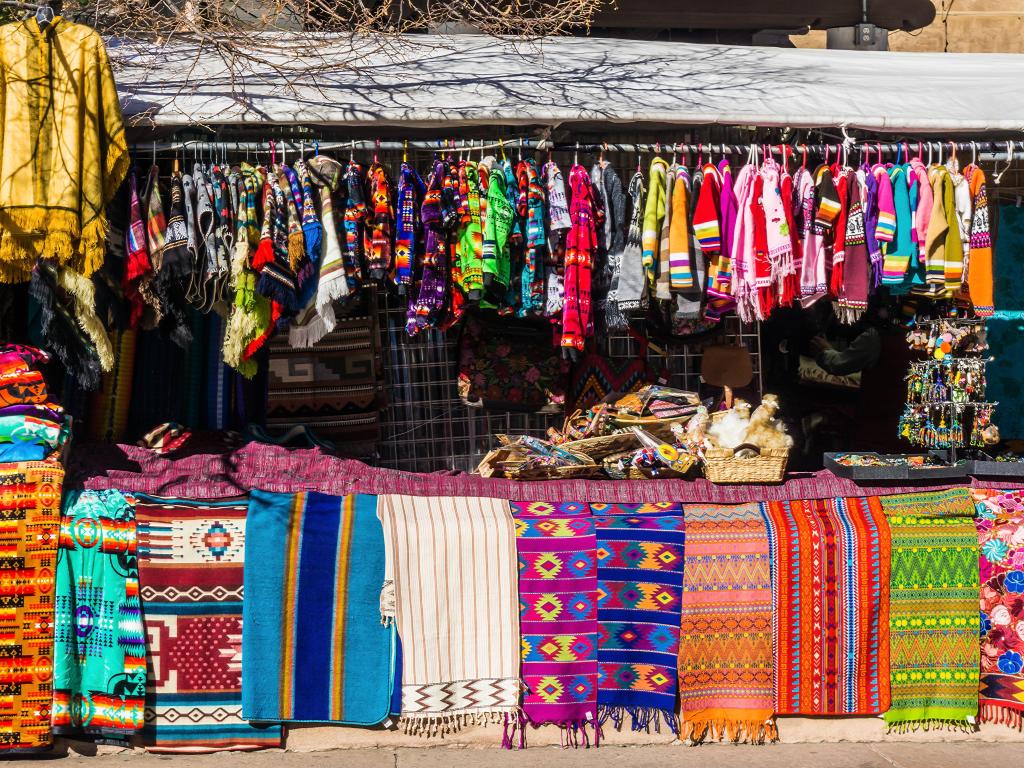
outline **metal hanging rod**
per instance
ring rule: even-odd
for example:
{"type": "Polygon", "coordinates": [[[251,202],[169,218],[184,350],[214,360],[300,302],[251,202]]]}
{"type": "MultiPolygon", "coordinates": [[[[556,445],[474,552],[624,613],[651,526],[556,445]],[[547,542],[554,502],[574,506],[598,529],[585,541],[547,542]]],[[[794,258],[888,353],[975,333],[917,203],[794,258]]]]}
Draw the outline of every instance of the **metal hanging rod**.
{"type": "Polygon", "coordinates": [[[759,153],[767,150],[780,157],[785,153],[798,160],[804,155],[823,156],[827,153],[834,157],[845,150],[850,155],[863,153],[873,158],[879,151],[888,155],[901,154],[905,160],[915,155],[934,153],[940,159],[954,152],[987,161],[1019,159],[1024,160],[1024,141],[927,141],[879,142],[867,140],[840,140],[834,143],[794,144],[673,143],[669,142],[631,143],[554,142],[549,139],[518,137],[505,140],[444,139],[399,141],[366,139],[321,141],[316,140],[274,139],[265,141],[201,140],[185,140],[166,142],[143,142],[134,144],[136,153],[143,154],[150,149],[155,154],[179,153],[186,156],[190,153],[256,152],[265,153],[274,151],[286,153],[321,151],[348,152],[417,150],[444,153],[473,153],[498,150],[508,153],[527,151],[545,151],[599,153],[669,154],[674,153],[714,155],[745,155],[755,148],[759,153]]]}

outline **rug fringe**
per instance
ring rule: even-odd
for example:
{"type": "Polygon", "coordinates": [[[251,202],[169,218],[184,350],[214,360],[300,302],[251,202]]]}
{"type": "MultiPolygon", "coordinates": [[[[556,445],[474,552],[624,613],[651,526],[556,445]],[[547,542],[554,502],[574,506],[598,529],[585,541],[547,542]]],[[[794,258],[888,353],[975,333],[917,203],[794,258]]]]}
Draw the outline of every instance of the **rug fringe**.
{"type": "Polygon", "coordinates": [[[887,733],[905,734],[918,731],[940,731],[944,730],[971,733],[976,732],[976,727],[966,718],[949,719],[929,718],[928,719],[912,720],[888,724],[887,733]]]}
{"type": "Polygon", "coordinates": [[[427,737],[442,737],[453,734],[466,727],[505,724],[506,720],[517,722],[519,718],[518,710],[485,712],[402,714],[399,725],[406,734],[427,737]]]}
{"type": "Polygon", "coordinates": [[[617,731],[621,731],[623,722],[628,715],[630,719],[630,727],[632,731],[650,733],[652,725],[656,733],[660,733],[662,718],[667,726],[674,734],[679,734],[679,721],[676,713],[652,707],[633,707],[618,705],[600,705],[598,709],[598,724],[603,726],[609,719],[617,731]]]}
{"type": "Polygon", "coordinates": [[[710,720],[699,719],[684,721],[678,737],[693,746],[708,741],[721,741],[726,740],[734,744],[745,743],[761,745],[778,741],[778,731],[776,722],[772,719],[764,720],[746,720],[716,719],[710,720]]]}
{"type": "Polygon", "coordinates": [[[980,707],[979,720],[983,722],[1005,725],[1016,730],[1024,730],[1024,713],[1020,710],[1008,706],[1003,704],[993,703],[983,703],[980,707]]]}

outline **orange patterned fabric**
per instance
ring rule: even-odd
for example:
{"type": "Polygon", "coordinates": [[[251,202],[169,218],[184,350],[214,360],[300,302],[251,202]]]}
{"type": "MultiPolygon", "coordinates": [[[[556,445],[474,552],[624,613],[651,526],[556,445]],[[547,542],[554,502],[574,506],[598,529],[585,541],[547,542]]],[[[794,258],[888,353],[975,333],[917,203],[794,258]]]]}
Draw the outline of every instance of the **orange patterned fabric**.
{"type": "Polygon", "coordinates": [[[685,504],[686,539],[679,664],[680,701],[683,723],[681,737],[696,741],[709,739],[759,743],[777,738],[773,712],[772,599],[769,542],[758,503],[730,506],[685,504]]]}
{"type": "Polygon", "coordinates": [[[63,469],[58,465],[42,462],[0,463],[0,663],[0,753],[48,749],[52,744],[51,721],[53,653],[54,582],[60,522],[60,509],[63,469]]]}

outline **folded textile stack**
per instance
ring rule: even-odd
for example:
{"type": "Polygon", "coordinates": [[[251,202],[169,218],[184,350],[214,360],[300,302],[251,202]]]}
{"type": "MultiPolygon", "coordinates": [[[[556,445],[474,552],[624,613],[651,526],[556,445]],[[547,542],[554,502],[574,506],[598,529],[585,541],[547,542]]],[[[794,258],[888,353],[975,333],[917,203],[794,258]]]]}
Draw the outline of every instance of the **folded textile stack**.
{"type": "Polygon", "coordinates": [[[0,347],[0,462],[39,461],[58,454],[64,445],[70,432],[70,420],[66,419],[63,408],[50,398],[41,368],[49,361],[49,354],[31,347],[10,344],[0,347]]]}

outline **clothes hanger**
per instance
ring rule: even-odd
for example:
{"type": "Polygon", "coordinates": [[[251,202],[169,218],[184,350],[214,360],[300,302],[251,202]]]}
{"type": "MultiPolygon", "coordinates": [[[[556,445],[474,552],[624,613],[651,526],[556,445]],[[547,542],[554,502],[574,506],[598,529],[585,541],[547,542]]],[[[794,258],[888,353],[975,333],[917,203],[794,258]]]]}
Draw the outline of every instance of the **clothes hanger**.
{"type": "Polygon", "coordinates": [[[34,17],[41,31],[54,21],[56,13],[50,2],[43,2],[36,10],[34,17]]]}
{"type": "MultiPolygon", "coordinates": [[[[999,185],[1003,176],[1009,169],[1012,164],[1013,153],[1015,145],[1014,141],[1009,140],[1006,142],[1007,146],[1007,157],[1006,166],[1000,171],[994,169],[992,177],[996,185],[999,185]]],[[[995,165],[998,169],[998,160],[995,165]]]]}

